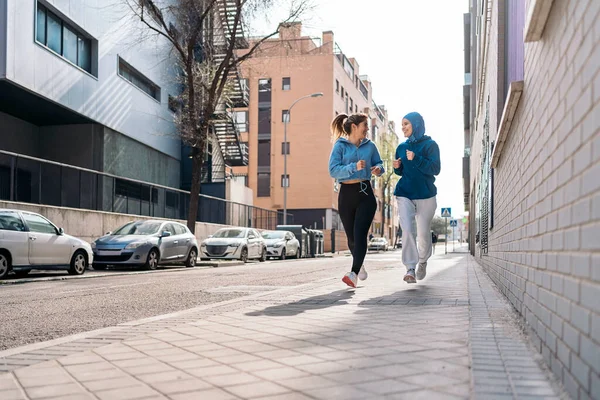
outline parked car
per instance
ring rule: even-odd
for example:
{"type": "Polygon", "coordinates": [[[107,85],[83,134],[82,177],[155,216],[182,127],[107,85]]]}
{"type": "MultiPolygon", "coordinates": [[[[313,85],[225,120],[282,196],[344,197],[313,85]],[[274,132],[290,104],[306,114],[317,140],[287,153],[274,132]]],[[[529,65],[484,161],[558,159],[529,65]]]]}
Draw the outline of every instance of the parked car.
{"type": "Polygon", "coordinates": [[[223,228],[219,230],[213,235],[203,241],[201,245],[201,256],[203,260],[214,259],[238,259],[246,263],[250,259],[257,259],[262,262],[266,260],[267,254],[267,247],[265,241],[259,233],[259,232],[252,228],[223,228]]]}
{"type": "Polygon", "coordinates": [[[185,225],[173,221],[155,220],[140,220],[127,223],[113,232],[108,233],[91,244],[94,254],[93,269],[105,269],[109,265],[130,265],[143,267],[150,270],[156,269],[162,263],[183,263],[188,267],[195,267],[198,255],[198,243],[196,238],[185,225]]]}
{"type": "Polygon", "coordinates": [[[300,255],[300,245],[294,234],[289,231],[263,231],[262,236],[265,241],[267,248],[267,257],[276,257],[282,260],[289,256],[292,256],[297,259],[300,255]]]}
{"type": "Polygon", "coordinates": [[[372,238],[368,244],[368,248],[367,249],[371,251],[381,251],[379,250],[387,251],[388,249],[388,242],[386,238],[381,237],[377,238],[372,238]]]}
{"type": "Polygon", "coordinates": [[[93,253],[89,243],[64,233],[63,229],[58,227],[41,215],[31,212],[9,209],[0,209],[0,279],[5,278],[11,270],[18,276],[24,276],[34,269],[55,270],[66,269],[69,274],[78,275],[84,274],[86,269],[93,260],[93,253]]]}

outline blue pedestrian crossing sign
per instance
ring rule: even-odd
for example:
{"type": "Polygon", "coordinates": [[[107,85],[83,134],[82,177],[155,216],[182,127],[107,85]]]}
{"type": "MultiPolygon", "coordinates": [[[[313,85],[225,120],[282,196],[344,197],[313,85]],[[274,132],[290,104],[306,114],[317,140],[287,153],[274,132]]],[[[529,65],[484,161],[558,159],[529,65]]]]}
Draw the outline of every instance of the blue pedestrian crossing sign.
{"type": "Polygon", "coordinates": [[[451,218],[451,208],[441,208],[441,216],[444,218],[451,218]]]}
{"type": "Polygon", "coordinates": [[[457,225],[457,221],[456,219],[452,219],[451,221],[450,219],[450,226],[452,227],[456,227],[457,225]]]}

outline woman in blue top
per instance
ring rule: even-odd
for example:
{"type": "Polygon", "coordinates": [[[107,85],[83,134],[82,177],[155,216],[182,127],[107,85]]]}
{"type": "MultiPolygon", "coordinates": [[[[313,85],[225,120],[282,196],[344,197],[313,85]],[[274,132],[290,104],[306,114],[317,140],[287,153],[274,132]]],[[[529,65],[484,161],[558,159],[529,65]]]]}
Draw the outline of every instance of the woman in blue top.
{"type": "Polygon", "coordinates": [[[395,173],[401,177],[396,186],[394,194],[397,198],[399,216],[402,233],[402,261],[408,270],[403,280],[409,283],[416,283],[416,279],[425,279],[427,263],[432,253],[431,223],[437,207],[436,196],[437,190],[434,184],[436,175],[440,173],[441,165],[438,145],[428,136],[424,135],[425,131],[424,120],[419,113],[413,112],[406,115],[402,121],[402,130],[407,140],[397,147],[393,164],[395,173]],[[415,239],[413,223],[416,219],[417,240],[415,239]],[[418,269],[415,274],[417,263],[418,269]]]}
{"type": "Polygon", "coordinates": [[[332,122],[331,127],[334,143],[329,162],[329,173],[341,185],[338,198],[338,210],[348,241],[348,245],[353,257],[352,270],[343,277],[342,281],[351,287],[356,287],[358,277],[362,280],[367,279],[367,273],[362,265],[367,251],[367,236],[377,208],[377,203],[370,182],[372,174],[379,176],[384,172],[383,164],[376,145],[366,137],[369,130],[367,114],[354,114],[350,116],[341,113],[332,122]]]}

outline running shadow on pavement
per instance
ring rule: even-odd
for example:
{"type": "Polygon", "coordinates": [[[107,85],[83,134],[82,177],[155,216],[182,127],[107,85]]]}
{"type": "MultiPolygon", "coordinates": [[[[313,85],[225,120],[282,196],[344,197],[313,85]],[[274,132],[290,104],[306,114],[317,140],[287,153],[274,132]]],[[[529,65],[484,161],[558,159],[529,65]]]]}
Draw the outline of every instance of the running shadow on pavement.
{"type": "Polygon", "coordinates": [[[348,303],[348,301],[354,295],[354,291],[350,290],[339,290],[331,293],[312,297],[290,303],[277,305],[268,307],[261,311],[255,311],[246,313],[247,316],[260,316],[264,315],[269,316],[294,316],[308,310],[314,310],[343,305],[348,303]]]}

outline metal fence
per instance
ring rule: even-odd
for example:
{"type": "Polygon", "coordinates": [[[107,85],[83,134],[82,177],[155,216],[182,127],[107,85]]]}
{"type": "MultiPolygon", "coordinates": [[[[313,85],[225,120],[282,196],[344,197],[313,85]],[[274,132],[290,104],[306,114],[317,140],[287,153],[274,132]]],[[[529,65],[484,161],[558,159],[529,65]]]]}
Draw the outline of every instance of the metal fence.
{"type": "MultiPolygon", "coordinates": [[[[66,207],[174,219],[187,220],[189,205],[189,192],[73,166],[8,152],[0,150],[0,200],[23,202],[52,206],[66,207]]],[[[275,229],[283,220],[283,213],[229,201],[219,198],[200,194],[197,221],[202,222],[266,229],[275,229]]],[[[293,216],[288,213],[288,220],[293,221],[293,216]]]]}

